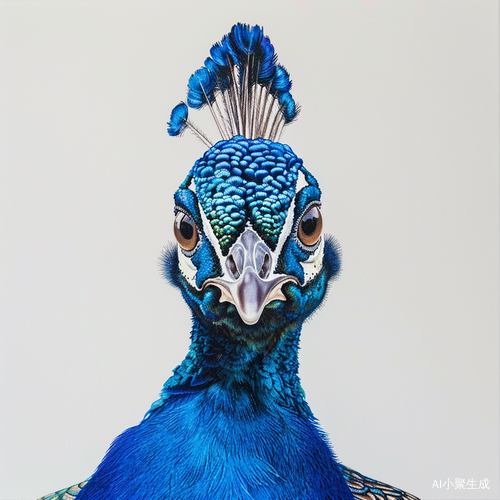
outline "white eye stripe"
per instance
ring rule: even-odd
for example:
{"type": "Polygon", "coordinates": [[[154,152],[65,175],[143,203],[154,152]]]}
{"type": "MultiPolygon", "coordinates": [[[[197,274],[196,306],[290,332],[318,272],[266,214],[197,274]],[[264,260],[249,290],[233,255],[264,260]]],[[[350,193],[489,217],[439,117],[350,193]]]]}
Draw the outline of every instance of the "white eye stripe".
{"type": "Polygon", "coordinates": [[[324,237],[321,237],[318,248],[315,251],[306,261],[300,263],[303,269],[304,273],[304,282],[301,284],[304,285],[310,281],[317,276],[317,274],[321,271],[323,263],[324,247],[324,237]]]}
{"type": "MultiPolygon", "coordinates": [[[[293,228],[294,224],[295,198],[293,199],[288,210],[284,225],[281,231],[276,248],[274,253],[278,258],[281,253],[283,246],[285,243],[293,228]]],[[[277,264],[277,257],[275,261],[277,264]]],[[[275,271],[275,268],[272,270],[275,271]]]]}
{"type": "Polygon", "coordinates": [[[298,176],[296,185],[296,189],[295,190],[297,194],[302,188],[303,188],[310,185],[307,181],[305,175],[302,171],[303,170],[298,170],[298,176]]]}
{"type": "Polygon", "coordinates": [[[192,176],[191,178],[188,185],[185,187],[194,193],[195,195],[196,193],[196,191],[194,185],[194,180],[192,176]]]}
{"type": "Polygon", "coordinates": [[[182,251],[179,244],[177,248],[178,250],[178,255],[179,269],[184,277],[188,282],[192,286],[197,289],[196,283],[196,279],[197,269],[192,262],[191,258],[186,256],[182,251]]]}

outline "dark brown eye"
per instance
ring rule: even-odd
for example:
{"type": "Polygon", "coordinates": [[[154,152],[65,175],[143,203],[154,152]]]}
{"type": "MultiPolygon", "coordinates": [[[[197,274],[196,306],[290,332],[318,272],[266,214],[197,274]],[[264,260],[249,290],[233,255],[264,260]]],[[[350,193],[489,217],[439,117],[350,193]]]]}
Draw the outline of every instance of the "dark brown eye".
{"type": "Polygon", "coordinates": [[[322,217],[318,206],[312,206],[302,217],[299,223],[297,233],[299,239],[305,246],[312,246],[317,243],[320,238],[322,230],[322,217]]]}
{"type": "Polygon", "coordinates": [[[189,252],[195,248],[198,241],[198,232],[195,224],[192,218],[183,212],[179,211],[175,216],[174,225],[174,234],[179,244],[182,249],[189,252]]]}

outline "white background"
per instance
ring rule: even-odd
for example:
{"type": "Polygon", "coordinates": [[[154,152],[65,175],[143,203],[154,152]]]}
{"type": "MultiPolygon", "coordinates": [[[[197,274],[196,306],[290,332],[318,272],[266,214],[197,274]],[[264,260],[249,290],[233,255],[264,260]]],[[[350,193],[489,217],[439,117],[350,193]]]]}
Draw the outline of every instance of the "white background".
{"type": "Polygon", "coordinates": [[[301,374],[308,401],[327,432],[342,463],[427,499],[499,499],[498,188],[498,11],[497,1],[234,1],[178,2],[3,1],[0,5],[1,70],[0,277],[1,384],[0,389],[0,499],[29,499],[82,480],[92,474],[115,435],[138,423],[189,346],[190,317],[180,295],[159,276],[159,256],[163,245],[172,239],[172,195],[204,148],[194,137],[169,138],[164,130],[171,108],[184,98],[187,79],[208,55],[209,48],[238,21],[263,25],[294,81],[293,94],[303,107],[299,119],[282,135],[322,185],[325,227],[343,246],[343,270],[324,307],[303,330],[301,374]],[[490,479],[490,491],[432,489],[434,480],[490,479]]]}

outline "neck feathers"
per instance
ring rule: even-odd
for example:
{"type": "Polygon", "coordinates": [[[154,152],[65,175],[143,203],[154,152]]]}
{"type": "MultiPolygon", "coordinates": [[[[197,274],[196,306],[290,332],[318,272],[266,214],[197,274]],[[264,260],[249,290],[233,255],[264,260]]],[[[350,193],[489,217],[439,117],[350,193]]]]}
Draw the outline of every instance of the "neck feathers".
{"type": "Polygon", "coordinates": [[[181,364],[174,369],[173,376],[168,379],[163,388],[159,399],[152,406],[148,414],[162,406],[167,400],[176,395],[191,394],[210,388],[220,392],[222,398],[237,399],[241,397],[250,397],[256,405],[270,406],[275,404],[294,408],[305,416],[312,415],[305,400],[298,375],[298,351],[301,326],[290,328],[266,343],[260,342],[255,343],[239,341],[231,337],[225,328],[214,325],[204,325],[195,320],[191,335],[192,341],[188,354],[181,364]]]}

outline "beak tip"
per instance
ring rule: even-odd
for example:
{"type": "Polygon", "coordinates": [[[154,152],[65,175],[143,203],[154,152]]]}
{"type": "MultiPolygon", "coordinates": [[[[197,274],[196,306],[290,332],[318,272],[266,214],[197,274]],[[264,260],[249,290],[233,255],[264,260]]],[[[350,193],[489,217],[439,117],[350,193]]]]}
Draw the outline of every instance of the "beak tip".
{"type": "Polygon", "coordinates": [[[251,326],[257,323],[260,319],[261,314],[256,317],[247,317],[241,314],[240,313],[240,317],[244,323],[250,326],[251,326]]]}

